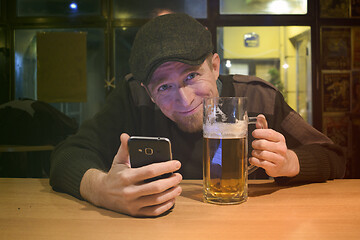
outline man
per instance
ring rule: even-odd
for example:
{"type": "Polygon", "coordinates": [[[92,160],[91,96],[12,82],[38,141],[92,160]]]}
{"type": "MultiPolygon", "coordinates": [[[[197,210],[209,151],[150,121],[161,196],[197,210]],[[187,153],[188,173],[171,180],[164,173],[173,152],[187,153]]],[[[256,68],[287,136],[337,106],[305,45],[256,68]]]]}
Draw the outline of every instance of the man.
{"type": "Polygon", "coordinates": [[[262,168],[279,183],[284,184],[303,182],[320,182],[329,179],[344,177],[345,165],[341,151],[326,137],[309,125],[285,103],[283,97],[274,87],[258,78],[243,76],[219,76],[220,60],[218,54],[212,53],[213,49],[210,32],[196,20],[185,14],[169,14],[152,19],[140,29],[133,44],[130,60],[131,75],[114,90],[103,109],[90,121],[85,122],[77,134],[69,138],[53,152],[50,182],[55,190],[63,191],[101,207],[135,216],[157,216],[167,211],[174,205],[175,199],[181,192],[179,184],[183,178],[202,179],[202,102],[205,97],[222,96],[247,96],[250,102],[248,112],[250,116],[265,115],[269,129],[257,129],[252,132],[253,138],[249,140],[253,149],[250,163],[262,168]],[[157,136],[167,137],[171,140],[174,160],[150,165],[138,168],[131,168],[127,146],[128,135],[157,136]],[[174,171],[171,177],[150,182],[143,180],[174,171]]]}

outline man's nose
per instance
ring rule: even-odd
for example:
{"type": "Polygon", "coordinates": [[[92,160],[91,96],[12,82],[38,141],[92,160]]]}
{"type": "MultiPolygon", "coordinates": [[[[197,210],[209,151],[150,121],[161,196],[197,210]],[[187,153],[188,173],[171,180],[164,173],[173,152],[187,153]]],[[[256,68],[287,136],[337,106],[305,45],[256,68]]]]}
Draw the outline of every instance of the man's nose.
{"type": "Polygon", "coordinates": [[[180,87],[178,93],[178,101],[184,106],[190,106],[194,99],[194,93],[192,89],[190,87],[184,86],[185,87],[180,87]]]}

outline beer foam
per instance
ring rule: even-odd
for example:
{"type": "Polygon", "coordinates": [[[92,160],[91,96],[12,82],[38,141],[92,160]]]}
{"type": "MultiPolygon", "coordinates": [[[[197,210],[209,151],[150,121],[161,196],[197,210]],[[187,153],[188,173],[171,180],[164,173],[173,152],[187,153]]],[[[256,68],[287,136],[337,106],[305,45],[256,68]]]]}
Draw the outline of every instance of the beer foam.
{"type": "Polygon", "coordinates": [[[248,128],[247,122],[242,120],[239,120],[235,123],[223,123],[219,122],[210,124],[205,124],[203,127],[203,136],[207,138],[220,138],[224,139],[228,138],[235,138],[246,137],[248,128]]]}

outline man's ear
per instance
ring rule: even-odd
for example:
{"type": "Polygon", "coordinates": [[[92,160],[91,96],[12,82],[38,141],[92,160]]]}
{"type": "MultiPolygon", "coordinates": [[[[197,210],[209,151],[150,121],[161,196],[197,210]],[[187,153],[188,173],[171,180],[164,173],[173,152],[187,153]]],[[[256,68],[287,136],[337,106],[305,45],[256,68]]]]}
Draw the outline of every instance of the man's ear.
{"type": "Polygon", "coordinates": [[[218,54],[216,53],[214,53],[212,57],[212,64],[213,70],[216,74],[217,78],[219,76],[220,66],[220,58],[218,54]]]}
{"type": "Polygon", "coordinates": [[[142,83],[141,84],[141,85],[146,91],[152,102],[155,103],[154,99],[152,97],[148,88],[142,83]]]}

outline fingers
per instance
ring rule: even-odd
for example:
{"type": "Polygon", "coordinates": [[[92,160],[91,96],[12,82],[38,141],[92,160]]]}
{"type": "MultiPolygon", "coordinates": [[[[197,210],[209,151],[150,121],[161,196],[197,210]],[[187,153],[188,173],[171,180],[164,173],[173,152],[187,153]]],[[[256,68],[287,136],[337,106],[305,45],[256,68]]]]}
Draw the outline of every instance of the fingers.
{"type": "MultiPolygon", "coordinates": [[[[261,139],[257,139],[259,140],[254,140],[252,143],[252,148],[255,150],[263,151],[267,151],[271,153],[275,153],[283,155],[286,154],[287,148],[286,143],[283,141],[274,142],[267,140],[261,139]]],[[[264,152],[263,154],[265,154],[264,152]]],[[[263,156],[262,158],[264,158],[263,156]]]]}
{"type": "Polygon", "coordinates": [[[107,175],[108,179],[108,185],[107,196],[103,197],[108,199],[103,205],[110,209],[129,214],[133,216],[157,216],[170,209],[175,204],[175,199],[181,192],[181,187],[178,186],[182,179],[182,175],[178,173],[172,174],[170,178],[161,179],[144,184],[144,180],[163,175],[164,174],[174,172],[180,169],[181,165],[179,161],[174,160],[158,163],[151,164],[140,168],[131,168],[128,147],[128,139],[130,138],[128,134],[121,134],[120,139],[121,143],[117,153],[114,158],[112,167],[107,175]]]}
{"type": "Polygon", "coordinates": [[[158,216],[169,210],[173,207],[175,203],[175,199],[172,199],[159,205],[145,207],[139,210],[138,214],[134,215],[135,216],[146,216],[151,217],[158,216]]]}
{"type": "Polygon", "coordinates": [[[155,216],[159,215],[168,210],[173,206],[175,202],[175,198],[181,194],[182,190],[180,186],[178,186],[170,189],[160,194],[156,194],[143,197],[137,200],[141,203],[141,204],[145,206],[145,207],[140,208],[138,213],[139,215],[150,216],[155,216]]]}
{"type": "Polygon", "coordinates": [[[285,141],[285,140],[284,136],[280,133],[275,131],[276,130],[270,129],[256,129],[252,132],[252,136],[256,139],[264,139],[269,141],[278,142],[285,141]]]}
{"type": "Polygon", "coordinates": [[[127,186],[125,190],[123,191],[123,195],[126,199],[131,200],[132,200],[143,197],[148,195],[152,195],[156,194],[161,193],[180,184],[182,178],[181,174],[177,173],[171,175],[171,177],[167,178],[161,179],[147,183],[140,183],[132,185],[127,186]]]}
{"type": "Polygon", "coordinates": [[[161,179],[153,182],[130,186],[124,189],[123,194],[123,198],[127,200],[126,208],[127,208],[126,212],[134,216],[157,216],[171,208],[175,202],[175,198],[181,194],[182,190],[178,185],[183,177],[179,173],[175,173],[170,177],[165,179],[161,179]]]}
{"type": "MultiPolygon", "coordinates": [[[[263,167],[265,163],[260,161],[267,161],[274,164],[278,164],[283,161],[286,154],[287,150],[285,139],[281,134],[274,131],[270,129],[266,130],[260,130],[266,132],[261,134],[263,138],[252,141],[253,152],[252,150],[252,156],[258,160],[252,159],[250,160],[252,164],[261,167],[263,167]]],[[[255,134],[254,133],[255,137],[260,135],[255,134]]]]}
{"type": "Polygon", "coordinates": [[[138,168],[133,168],[133,170],[130,176],[128,176],[129,180],[135,183],[138,182],[155,177],[162,175],[166,173],[174,172],[180,169],[181,165],[180,161],[174,160],[164,162],[151,164],[138,168]]]}
{"type": "Polygon", "coordinates": [[[252,152],[252,156],[260,161],[268,161],[272,163],[277,163],[283,159],[284,158],[280,155],[276,153],[268,151],[258,150],[253,150],[252,152]]]}
{"type": "Polygon", "coordinates": [[[250,157],[249,160],[250,164],[254,165],[255,166],[260,167],[266,170],[267,174],[268,172],[269,174],[268,169],[271,169],[275,167],[277,165],[272,162],[264,160],[259,159],[255,157],[250,157]]]}
{"type": "Polygon", "coordinates": [[[283,168],[286,163],[286,159],[287,147],[285,139],[282,134],[271,129],[255,129],[252,134],[256,140],[252,141],[252,146],[254,150],[251,152],[252,156],[249,160],[251,164],[265,169],[266,173],[270,176],[275,177],[282,173],[283,168]]]}
{"type": "Polygon", "coordinates": [[[175,204],[175,197],[181,193],[181,187],[178,186],[182,179],[181,174],[175,173],[170,177],[150,182],[144,182],[144,180],[160,176],[166,173],[175,172],[180,169],[181,165],[180,161],[174,160],[152,164],[138,168],[130,168],[128,148],[127,142],[130,136],[126,134],[122,134],[120,138],[121,144],[117,153],[114,159],[112,167],[106,175],[105,182],[102,186],[103,194],[101,194],[102,200],[99,205],[109,209],[135,216],[157,216],[170,209],[175,204]]]}
{"type": "Polygon", "coordinates": [[[175,186],[179,185],[182,179],[182,175],[178,173],[174,173],[171,177],[154,181],[136,186],[136,191],[138,195],[137,197],[148,195],[151,195],[163,192],[175,186]]]}
{"type": "Polygon", "coordinates": [[[264,115],[261,114],[257,116],[257,128],[252,133],[253,137],[257,140],[252,141],[252,146],[254,150],[252,154],[256,159],[252,159],[252,164],[263,168],[265,163],[261,162],[265,160],[275,164],[279,160],[280,156],[277,154],[284,155],[287,149],[284,136],[272,129],[267,129],[268,125],[264,115]]]}
{"type": "Polygon", "coordinates": [[[159,194],[148,195],[140,198],[138,200],[142,202],[143,205],[148,206],[152,206],[161,204],[170,200],[173,199],[181,194],[182,190],[183,189],[179,186],[175,186],[177,187],[173,187],[159,194]]]}
{"type": "Polygon", "coordinates": [[[249,158],[249,162],[253,165],[263,168],[269,176],[275,177],[280,176],[295,176],[300,172],[299,162],[296,153],[288,149],[284,135],[274,130],[268,128],[267,122],[264,115],[261,114],[257,116],[256,129],[251,133],[255,139],[252,143],[253,150],[252,153],[252,157],[249,158]]]}

